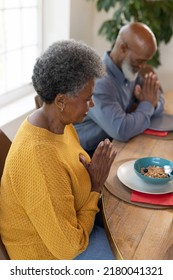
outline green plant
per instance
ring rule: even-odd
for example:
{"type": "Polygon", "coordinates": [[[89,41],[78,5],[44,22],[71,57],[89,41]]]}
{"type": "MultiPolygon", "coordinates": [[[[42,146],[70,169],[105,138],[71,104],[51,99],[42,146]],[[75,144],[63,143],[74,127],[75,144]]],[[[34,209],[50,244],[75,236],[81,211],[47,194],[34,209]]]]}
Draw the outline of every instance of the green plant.
{"type": "Polygon", "coordinates": [[[113,9],[113,14],[112,18],[103,22],[99,30],[99,34],[105,36],[105,38],[113,44],[120,29],[124,25],[129,22],[137,21],[142,22],[149,26],[155,34],[157,41],[158,46],[158,50],[156,54],[153,58],[149,63],[154,67],[161,65],[160,58],[160,52],[159,48],[161,43],[163,42],[166,44],[168,43],[173,35],[173,0],[137,0],[92,0],[96,2],[96,6],[98,11],[103,10],[107,12],[111,9],[113,9]]]}

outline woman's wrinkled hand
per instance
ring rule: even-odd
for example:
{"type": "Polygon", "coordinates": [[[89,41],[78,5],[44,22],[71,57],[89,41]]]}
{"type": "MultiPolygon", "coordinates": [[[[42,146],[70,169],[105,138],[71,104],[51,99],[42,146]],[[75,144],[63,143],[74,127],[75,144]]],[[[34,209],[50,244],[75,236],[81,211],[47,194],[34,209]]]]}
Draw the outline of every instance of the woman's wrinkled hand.
{"type": "Polygon", "coordinates": [[[80,154],[80,160],[83,164],[87,170],[90,176],[91,180],[92,187],[92,191],[101,192],[104,184],[107,178],[112,164],[114,160],[117,153],[116,151],[112,151],[112,144],[109,139],[105,139],[105,140],[100,142],[96,149],[90,162],[88,164],[84,156],[85,155],[80,154]]]}

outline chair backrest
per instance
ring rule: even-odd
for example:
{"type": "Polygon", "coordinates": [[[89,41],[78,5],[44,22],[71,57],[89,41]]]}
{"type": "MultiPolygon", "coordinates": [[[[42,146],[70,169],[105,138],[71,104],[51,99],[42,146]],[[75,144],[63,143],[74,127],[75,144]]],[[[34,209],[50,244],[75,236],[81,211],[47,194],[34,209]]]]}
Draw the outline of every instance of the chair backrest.
{"type": "Polygon", "coordinates": [[[41,106],[42,108],[43,102],[38,94],[37,96],[36,94],[35,99],[36,110],[37,108],[38,110],[41,106]]]}
{"type": "Polygon", "coordinates": [[[2,175],[2,174],[6,158],[8,152],[11,145],[11,141],[4,132],[0,129],[0,180],[2,175]]]}
{"type": "MultiPolygon", "coordinates": [[[[11,141],[1,129],[0,130],[0,181],[1,179],[3,170],[7,154],[8,154],[9,149],[11,145],[11,141]]],[[[1,235],[0,237],[0,260],[9,260],[9,257],[4,245],[3,244],[1,240],[1,235]]]]}
{"type": "Polygon", "coordinates": [[[0,238],[0,260],[9,260],[10,259],[6,250],[6,249],[1,240],[1,236],[0,238]]]}

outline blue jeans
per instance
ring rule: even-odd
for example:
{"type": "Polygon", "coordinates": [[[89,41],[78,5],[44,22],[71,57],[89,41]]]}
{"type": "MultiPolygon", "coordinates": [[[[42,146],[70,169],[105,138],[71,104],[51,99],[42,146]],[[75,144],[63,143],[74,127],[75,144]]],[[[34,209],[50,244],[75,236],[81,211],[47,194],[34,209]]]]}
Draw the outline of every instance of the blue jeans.
{"type": "Polygon", "coordinates": [[[75,258],[74,260],[115,260],[115,258],[111,250],[104,228],[99,226],[95,225],[90,235],[89,244],[86,250],[75,258]]]}

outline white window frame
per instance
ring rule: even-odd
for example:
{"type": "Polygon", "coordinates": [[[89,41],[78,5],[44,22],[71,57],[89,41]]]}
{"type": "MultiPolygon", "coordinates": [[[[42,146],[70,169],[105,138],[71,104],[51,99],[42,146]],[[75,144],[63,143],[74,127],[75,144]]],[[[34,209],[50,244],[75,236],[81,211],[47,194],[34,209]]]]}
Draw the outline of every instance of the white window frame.
{"type": "MultiPolygon", "coordinates": [[[[1,108],[25,96],[26,96],[34,91],[32,84],[32,82],[29,83],[25,85],[8,92],[3,93],[5,94],[0,95],[0,108],[1,108]]],[[[42,17],[43,13],[43,9],[42,0],[38,0],[38,57],[42,51],[42,37],[43,24],[42,26],[43,21],[42,17]]],[[[32,76],[32,73],[31,74],[32,76]]]]}
{"type": "MultiPolygon", "coordinates": [[[[71,9],[71,0],[39,0],[39,36],[39,43],[38,56],[54,42],[58,40],[69,39],[70,37],[70,31],[71,9]],[[65,14],[62,13],[65,11],[65,14]]],[[[26,116],[35,110],[35,103],[34,98],[36,94],[31,82],[25,86],[17,89],[15,91],[7,92],[6,91],[5,96],[0,95],[0,127],[9,135],[12,140],[16,132],[18,126],[26,116]]]]}

